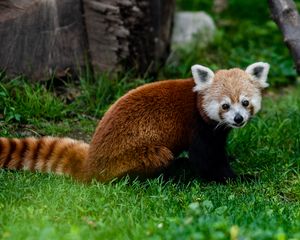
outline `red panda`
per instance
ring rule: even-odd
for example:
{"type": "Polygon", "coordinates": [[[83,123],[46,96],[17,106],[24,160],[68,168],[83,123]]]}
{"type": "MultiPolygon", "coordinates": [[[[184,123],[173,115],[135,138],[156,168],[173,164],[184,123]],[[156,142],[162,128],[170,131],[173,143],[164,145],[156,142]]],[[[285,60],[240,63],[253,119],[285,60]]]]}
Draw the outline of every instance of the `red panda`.
{"type": "Polygon", "coordinates": [[[105,114],[99,123],[90,144],[66,138],[55,138],[47,137],[39,139],[30,138],[20,139],[0,138],[0,167],[11,169],[23,169],[43,171],[48,171],[70,175],[81,181],[89,181],[93,179],[103,182],[107,182],[127,175],[135,177],[152,177],[168,168],[179,154],[184,151],[188,151],[190,165],[196,175],[204,179],[221,182],[236,178],[236,175],[230,167],[225,149],[227,136],[231,128],[243,127],[253,115],[259,111],[261,106],[261,91],[268,86],[267,77],[269,70],[269,64],[258,62],[247,67],[245,71],[237,68],[226,70],[220,70],[214,73],[208,68],[200,65],[192,66],[193,79],[167,80],[146,84],[130,91],[114,103],[105,114]]]}

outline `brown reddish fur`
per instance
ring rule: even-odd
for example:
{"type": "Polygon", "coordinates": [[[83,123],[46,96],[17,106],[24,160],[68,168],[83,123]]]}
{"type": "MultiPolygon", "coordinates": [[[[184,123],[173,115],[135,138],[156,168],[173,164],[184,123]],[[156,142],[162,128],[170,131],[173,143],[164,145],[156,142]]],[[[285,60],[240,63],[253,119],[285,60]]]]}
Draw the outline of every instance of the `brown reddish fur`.
{"type": "Polygon", "coordinates": [[[182,80],[162,81],[145,85],[131,91],[121,98],[109,109],[100,122],[97,128],[91,143],[86,169],[88,178],[95,178],[101,181],[108,181],[114,178],[118,178],[128,174],[135,176],[149,177],[167,167],[175,157],[184,150],[188,149],[191,139],[193,130],[197,124],[197,94],[192,91],[195,84],[193,79],[182,80]]]}

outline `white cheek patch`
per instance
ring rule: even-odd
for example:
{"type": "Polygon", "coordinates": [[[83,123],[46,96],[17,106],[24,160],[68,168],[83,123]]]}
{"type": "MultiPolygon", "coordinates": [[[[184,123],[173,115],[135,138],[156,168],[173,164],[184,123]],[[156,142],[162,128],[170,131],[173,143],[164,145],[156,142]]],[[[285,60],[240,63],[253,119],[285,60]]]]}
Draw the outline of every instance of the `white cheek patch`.
{"type": "Polygon", "coordinates": [[[252,97],[246,97],[246,95],[241,95],[239,100],[240,100],[241,104],[244,99],[248,100],[253,107],[253,115],[257,113],[261,108],[261,99],[262,99],[260,91],[256,91],[256,93],[255,91],[252,97]]]}
{"type": "Polygon", "coordinates": [[[254,109],[254,114],[256,114],[261,108],[261,98],[262,100],[261,94],[257,93],[251,98],[251,101],[250,101],[254,109]]]}
{"type": "Polygon", "coordinates": [[[242,94],[239,98],[239,101],[242,102],[244,100],[250,100],[248,99],[250,98],[246,97],[247,96],[242,94]]]}
{"type": "Polygon", "coordinates": [[[220,104],[216,101],[207,101],[206,105],[205,103],[204,105],[204,109],[208,117],[213,120],[220,122],[221,120],[219,114],[219,110],[220,104]]]}

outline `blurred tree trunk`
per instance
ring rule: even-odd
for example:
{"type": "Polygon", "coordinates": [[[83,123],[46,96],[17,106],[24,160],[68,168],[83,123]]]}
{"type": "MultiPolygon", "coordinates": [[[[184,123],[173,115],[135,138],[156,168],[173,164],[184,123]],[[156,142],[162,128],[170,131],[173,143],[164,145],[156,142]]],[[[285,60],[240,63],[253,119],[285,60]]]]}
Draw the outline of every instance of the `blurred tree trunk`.
{"type": "Polygon", "coordinates": [[[296,67],[298,74],[300,74],[300,17],[295,4],[292,0],[268,0],[269,5],[273,19],[276,23],[280,29],[284,37],[284,41],[287,45],[293,57],[296,67]]]}
{"type": "Polygon", "coordinates": [[[11,76],[23,74],[34,80],[47,79],[52,74],[59,77],[73,73],[78,74],[86,65],[91,65],[94,72],[115,71],[129,69],[135,69],[142,74],[146,72],[154,73],[167,57],[170,47],[171,32],[175,7],[175,0],[42,0],[0,0],[0,69],[6,70],[7,74],[11,76]]]}

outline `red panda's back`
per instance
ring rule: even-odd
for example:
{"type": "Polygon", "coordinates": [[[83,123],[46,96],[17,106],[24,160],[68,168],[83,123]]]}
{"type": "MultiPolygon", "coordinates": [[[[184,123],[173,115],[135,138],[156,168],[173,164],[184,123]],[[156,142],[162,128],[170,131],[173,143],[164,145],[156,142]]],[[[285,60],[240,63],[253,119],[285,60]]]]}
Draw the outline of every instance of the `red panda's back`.
{"type": "Polygon", "coordinates": [[[94,167],[103,164],[107,164],[108,161],[113,164],[114,158],[117,158],[120,154],[124,154],[138,147],[142,147],[150,145],[167,147],[174,154],[178,153],[188,146],[190,131],[193,124],[196,107],[196,95],[193,91],[194,82],[191,78],[186,80],[171,80],[163,81],[147,84],[130,91],[111,106],[100,122],[93,137],[90,147],[89,160],[94,167]]]}

